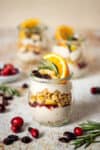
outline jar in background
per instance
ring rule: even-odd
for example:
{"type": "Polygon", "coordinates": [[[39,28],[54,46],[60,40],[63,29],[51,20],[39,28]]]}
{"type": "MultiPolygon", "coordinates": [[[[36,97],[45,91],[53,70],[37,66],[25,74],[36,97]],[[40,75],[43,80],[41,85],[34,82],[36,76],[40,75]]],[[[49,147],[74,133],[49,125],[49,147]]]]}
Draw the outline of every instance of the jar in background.
{"type": "Polygon", "coordinates": [[[39,19],[29,19],[23,22],[19,25],[18,42],[18,51],[17,55],[20,61],[24,63],[32,63],[39,60],[44,53],[48,52],[48,39],[45,31],[46,29],[46,27],[41,23],[39,19]]]}

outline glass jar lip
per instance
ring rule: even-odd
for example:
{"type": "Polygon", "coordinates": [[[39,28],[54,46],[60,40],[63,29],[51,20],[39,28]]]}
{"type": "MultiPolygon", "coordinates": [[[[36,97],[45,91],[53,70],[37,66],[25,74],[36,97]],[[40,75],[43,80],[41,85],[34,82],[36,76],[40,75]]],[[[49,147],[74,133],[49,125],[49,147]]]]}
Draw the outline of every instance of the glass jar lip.
{"type": "Polygon", "coordinates": [[[73,44],[82,43],[86,40],[85,37],[79,34],[78,35],[77,40],[69,40],[65,39],[67,40],[61,39],[59,40],[55,39],[56,44],[58,42],[60,42],[65,44],[69,44],[69,45],[73,43],[73,44]]]}
{"type": "Polygon", "coordinates": [[[70,82],[70,79],[72,75],[71,75],[67,78],[63,78],[59,79],[61,78],[57,79],[48,79],[40,78],[35,76],[31,76],[31,80],[34,80],[38,82],[43,83],[56,84],[61,84],[62,83],[63,84],[65,82],[70,82]]]}

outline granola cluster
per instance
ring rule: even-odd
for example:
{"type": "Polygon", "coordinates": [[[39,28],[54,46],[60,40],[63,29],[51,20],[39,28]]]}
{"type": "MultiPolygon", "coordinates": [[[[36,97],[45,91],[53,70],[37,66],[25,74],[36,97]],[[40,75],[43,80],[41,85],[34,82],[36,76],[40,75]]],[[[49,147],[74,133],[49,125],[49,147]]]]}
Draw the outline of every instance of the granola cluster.
{"type": "Polygon", "coordinates": [[[49,92],[48,89],[44,89],[43,91],[39,92],[35,95],[31,95],[30,99],[30,103],[33,104],[36,102],[36,103],[48,105],[59,106],[64,106],[72,104],[71,103],[71,98],[72,100],[71,95],[71,93],[61,93],[61,92],[57,90],[53,92],[49,92]]]}

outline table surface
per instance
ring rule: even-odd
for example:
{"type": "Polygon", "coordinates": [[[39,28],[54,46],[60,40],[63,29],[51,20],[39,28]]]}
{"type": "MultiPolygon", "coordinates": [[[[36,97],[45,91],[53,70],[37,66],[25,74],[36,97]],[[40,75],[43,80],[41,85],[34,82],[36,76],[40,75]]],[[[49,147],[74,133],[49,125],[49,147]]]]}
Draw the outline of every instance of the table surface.
{"type": "MultiPolygon", "coordinates": [[[[2,141],[0,144],[0,150],[66,150],[73,150],[72,146],[68,144],[60,143],[58,140],[59,137],[62,136],[63,132],[68,130],[72,131],[74,127],[78,125],[80,123],[89,120],[100,121],[100,95],[91,95],[90,90],[91,86],[100,86],[100,36],[99,31],[87,31],[82,33],[86,36],[87,42],[85,52],[86,56],[89,61],[89,70],[87,74],[84,77],[77,79],[72,80],[73,86],[73,92],[75,104],[74,105],[70,122],[66,125],[61,127],[50,127],[44,126],[39,124],[33,120],[32,115],[33,114],[32,109],[28,104],[28,96],[27,98],[28,90],[22,97],[18,98],[15,98],[8,107],[7,112],[3,113],[0,113],[0,140],[1,142],[3,138],[12,133],[10,129],[10,122],[11,118],[17,115],[17,116],[21,116],[25,119],[24,131],[18,134],[21,137],[25,135],[29,135],[27,128],[30,126],[37,128],[40,130],[41,136],[38,140],[34,139],[31,143],[26,145],[20,142],[15,142],[13,145],[7,146],[2,147],[2,141]]],[[[16,48],[17,50],[16,45],[17,33],[15,29],[0,29],[0,61],[5,62],[12,62],[16,56],[15,57],[16,48]]],[[[11,83],[11,86],[21,86],[23,82],[24,83],[28,83],[28,77],[24,76],[22,76],[19,80],[14,83],[11,83]]],[[[100,150],[100,145],[99,143],[97,144],[92,144],[89,148],[88,146],[87,150],[100,150]]],[[[83,147],[78,150],[84,150],[84,148],[83,147]]]]}

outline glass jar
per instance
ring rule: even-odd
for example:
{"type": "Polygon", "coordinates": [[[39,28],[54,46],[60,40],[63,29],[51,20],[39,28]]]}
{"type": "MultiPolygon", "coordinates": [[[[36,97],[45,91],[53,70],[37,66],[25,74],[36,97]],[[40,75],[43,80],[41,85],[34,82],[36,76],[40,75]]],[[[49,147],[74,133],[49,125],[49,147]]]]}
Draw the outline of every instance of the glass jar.
{"type": "Polygon", "coordinates": [[[37,61],[41,59],[40,58],[45,54],[43,53],[47,53],[49,48],[49,43],[46,32],[46,27],[44,25],[40,24],[38,26],[27,28],[19,27],[18,34],[18,51],[17,55],[20,61],[26,63],[32,63],[37,61]]]}
{"type": "Polygon", "coordinates": [[[34,120],[38,121],[40,123],[45,125],[56,126],[60,126],[66,124],[69,120],[71,111],[72,103],[72,84],[69,80],[59,79],[43,79],[35,77],[33,79],[33,76],[30,80],[30,89],[29,100],[29,104],[33,109],[33,114],[34,120]]]}
{"type": "Polygon", "coordinates": [[[54,44],[52,49],[53,51],[54,52],[61,55],[61,56],[65,58],[68,64],[70,70],[73,74],[73,76],[71,77],[75,78],[80,77],[86,74],[88,70],[88,64],[83,52],[84,50],[84,40],[80,38],[81,39],[76,38],[78,39],[68,40],[70,41],[65,40],[67,41],[64,40],[60,41],[56,41],[56,44],[54,44]]]}

